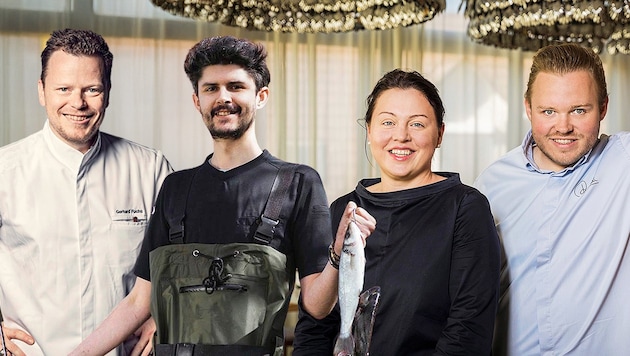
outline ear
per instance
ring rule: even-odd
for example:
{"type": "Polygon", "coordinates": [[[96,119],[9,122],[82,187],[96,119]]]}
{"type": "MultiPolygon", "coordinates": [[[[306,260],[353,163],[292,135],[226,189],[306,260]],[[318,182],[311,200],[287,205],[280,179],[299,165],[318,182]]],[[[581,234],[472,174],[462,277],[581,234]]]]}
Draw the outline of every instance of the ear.
{"type": "Polygon", "coordinates": [[[368,143],[371,142],[371,125],[369,123],[365,122],[366,134],[366,138],[368,143]]]}
{"type": "Polygon", "coordinates": [[[46,102],[45,97],[44,88],[44,84],[41,79],[39,80],[38,81],[38,94],[39,102],[41,106],[45,107],[46,102]]]}
{"type": "Polygon", "coordinates": [[[262,87],[258,92],[256,96],[256,108],[259,109],[263,108],[266,104],[269,96],[269,91],[268,87],[262,87]]]}
{"type": "Polygon", "coordinates": [[[526,114],[530,122],[531,122],[532,113],[531,112],[531,103],[526,99],[524,99],[523,103],[525,108],[526,114]]]}
{"type": "Polygon", "coordinates": [[[602,105],[600,109],[600,121],[601,121],[605,118],[607,111],[608,104],[609,100],[608,97],[606,97],[603,104],[602,105]]]}
{"type": "Polygon", "coordinates": [[[106,89],[104,101],[104,108],[107,108],[109,106],[109,102],[110,94],[111,87],[106,89]]]}
{"type": "Polygon", "coordinates": [[[443,137],[445,130],[445,125],[443,122],[440,128],[439,127],[438,134],[437,147],[440,147],[442,142],[443,137]]]}
{"type": "Polygon", "coordinates": [[[194,92],[193,91],[192,98],[194,105],[199,112],[201,112],[200,102],[199,99],[198,95],[194,92]]]}

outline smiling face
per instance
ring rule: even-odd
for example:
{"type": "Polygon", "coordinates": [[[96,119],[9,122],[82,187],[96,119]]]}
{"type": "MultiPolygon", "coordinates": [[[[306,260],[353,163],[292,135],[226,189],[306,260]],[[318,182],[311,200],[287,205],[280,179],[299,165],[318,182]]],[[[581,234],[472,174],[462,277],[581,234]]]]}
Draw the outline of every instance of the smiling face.
{"type": "Polygon", "coordinates": [[[526,114],[531,122],[533,138],[537,145],[534,151],[534,160],[540,169],[558,171],[574,164],[596,144],[599,135],[600,123],[606,115],[608,99],[599,107],[598,102],[598,91],[597,86],[591,74],[583,69],[563,74],[555,74],[544,72],[538,74],[532,86],[530,103],[525,99],[526,114]]]}
{"type": "Polygon", "coordinates": [[[195,105],[202,115],[204,122],[214,139],[227,139],[236,140],[243,136],[250,128],[254,120],[256,111],[265,105],[268,95],[268,87],[263,87],[257,92],[254,80],[244,69],[237,65],[211,65],[204,68],[198,83],[198,94],[192,94],[195,105]]]}
{"type": "Polygon", "coordinates": [[[381,171],[381,179],[382,183],[389,186],[394,185],[401,189],[419,186],[428,177],[432,175],[431,162],[435,149],[441,142],[444,131],[444,125],[438,125],[434,109],[421,91],[412,88],[406,89],[393,88],[383,91],[376,100],[370,122],[367,131],[371,152],[381,171]]]}
{"type": "Polygon", "coordinates": [[[60,50],[53,53],[49,59],[47,72],[43,83],[40,79],[38,86],[38,91],[40,104],[45,107],[50,126],[54,134],[69,145],[83,153],[87,152],[93,143],[104,116],[108,101],[108,93],[102,80],[103,76],[102,59],[92,56],[75,56],[60,50]]]}

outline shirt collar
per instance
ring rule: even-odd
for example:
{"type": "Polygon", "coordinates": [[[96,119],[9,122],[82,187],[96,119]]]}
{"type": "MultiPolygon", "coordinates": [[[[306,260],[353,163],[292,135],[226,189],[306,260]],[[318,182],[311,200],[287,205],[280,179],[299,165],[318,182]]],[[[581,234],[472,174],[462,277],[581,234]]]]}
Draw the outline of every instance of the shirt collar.
{"type": "Polygon", "coordinates": [[[84,154],[67,144],[54,134],[51,128],[48,120],[46,120],[43,130],[44,136],[51,153],[65,166],[73,171],[78,173],[84,167],[91,162],[100,150],[101,144],[101,135],[99,131],[97,134],[97,138],[93,146],[84,154]]]}

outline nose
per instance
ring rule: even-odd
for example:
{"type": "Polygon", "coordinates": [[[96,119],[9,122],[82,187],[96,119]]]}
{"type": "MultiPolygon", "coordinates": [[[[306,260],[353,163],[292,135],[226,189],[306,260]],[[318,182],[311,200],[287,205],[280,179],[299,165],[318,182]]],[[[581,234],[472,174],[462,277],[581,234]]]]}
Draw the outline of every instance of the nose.
{"type": "Polygon", "coordinates": [[[218,90],[218,94],[217,101],[219,104],[231,103],[231,98],[229,90],[226,89],[228,88],[222,87],[218,90]]]}
{"type": "Polygon", "coordinates": [[[80,109],[85,107],[86,105],[85,97],[84,92],[80,90],[75,90],[77,91],[73,91],[73,92],[70,99],[70,104],[75,108],[80,109]]]}
{"type": "Polygon", "coordinates": [[[405,125],[397,125],[394,130],[393,135],[393,139],[400,142],[405,142],[409,140],[409,136],[408,127],[405,125]]]}
{"type": "Polygon", "coordinates": [[[569,133],[573,131],[573,126],[571,122],[571,119],[570,114],[563,114],[559,116],[555,126],[556,130],[560,133],[569,133]]]}

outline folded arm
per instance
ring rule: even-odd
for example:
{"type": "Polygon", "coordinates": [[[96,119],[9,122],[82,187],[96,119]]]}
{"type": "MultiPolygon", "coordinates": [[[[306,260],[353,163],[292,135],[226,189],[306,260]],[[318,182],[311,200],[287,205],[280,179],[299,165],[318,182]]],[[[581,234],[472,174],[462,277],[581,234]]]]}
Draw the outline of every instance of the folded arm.
{"type": "Polygon", "coordinates": [[[136,282],[130,294],[122,300],[98,328],[93,331],[70,355],[94,355],[98,354],[103,355],[110,351],[122,343],[144,323],[150,318],[150,303],[151,283],[141,278],[136,278],[136,282]]]}

